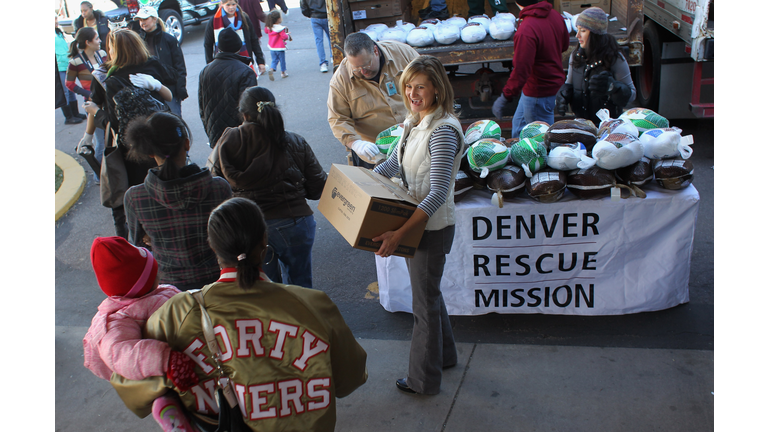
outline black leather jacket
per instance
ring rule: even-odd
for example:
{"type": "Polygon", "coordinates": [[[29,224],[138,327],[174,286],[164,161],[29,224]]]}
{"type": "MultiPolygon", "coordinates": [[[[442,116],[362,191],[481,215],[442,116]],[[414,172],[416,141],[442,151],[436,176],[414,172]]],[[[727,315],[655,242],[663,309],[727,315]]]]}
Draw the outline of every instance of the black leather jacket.
{"type": "Polygon", "coordinates": [[[313,214],[305,199],[317,200],[321,197],[327,176],[306,140],[298,134],[286,131],[284,146],[285,151],[275,154],[262,143],[260,128],[252,123],[246,122],[236,128],[229,128],[223,133],[218,145],[221,174],[230,184],[234,195],[249,198],[258,204],[262,210],[266,220],[274,219],[307,216],[313,214]]]}

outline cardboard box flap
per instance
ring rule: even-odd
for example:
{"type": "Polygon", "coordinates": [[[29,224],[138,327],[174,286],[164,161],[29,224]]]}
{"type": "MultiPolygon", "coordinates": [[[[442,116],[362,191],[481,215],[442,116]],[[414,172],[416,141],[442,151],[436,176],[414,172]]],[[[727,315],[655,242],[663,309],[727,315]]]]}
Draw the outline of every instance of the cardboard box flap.
{"type": "Polygon", "coordinates": [[[398,201],[404,201],[415,206],[419,204],[414,198],[409,195],[406,190],[386,177],[364,168],[338,164],[334,164],[339,170],[355,183],[355,185],[368,195],[375,198],[398,201]]]}

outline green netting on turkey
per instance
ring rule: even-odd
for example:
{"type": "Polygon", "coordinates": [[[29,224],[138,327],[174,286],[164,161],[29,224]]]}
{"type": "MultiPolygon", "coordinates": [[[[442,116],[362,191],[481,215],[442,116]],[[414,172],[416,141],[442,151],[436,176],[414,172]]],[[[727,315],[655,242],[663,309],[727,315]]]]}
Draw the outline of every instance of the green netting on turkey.
{"type": "Polygon", "coordinates": [[[534,172],[538,171],[547,166],[547,149],[545,144],[530,138],[525,138],[512,145],[509,158],[516,164],[522,167],[525,171],[526,175],[530,178],[534,172]]]}
{"type": "Polygon", "coordinates": [[[483,178],[491,171],[499,169],[506,165],[509,155],[509,148],[497,140],[493,139],[481,139],[469,147],[466,157],[469,164],[472,170],[480,173],[480,177],[483,178]]]}

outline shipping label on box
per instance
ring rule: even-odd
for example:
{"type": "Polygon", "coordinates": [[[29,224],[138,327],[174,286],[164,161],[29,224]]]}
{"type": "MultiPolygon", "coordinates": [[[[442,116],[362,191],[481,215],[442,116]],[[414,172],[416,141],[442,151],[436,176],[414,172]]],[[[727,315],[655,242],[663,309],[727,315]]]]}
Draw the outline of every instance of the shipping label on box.
{"type": "MultiPolygon", "coordinates": [[[[387,231],[393,231],[401,227],[412,215],[418,204],[405,190],[388,179],[365,168],[338,164],[333,164],[317,208],[344,238],[355,248],[375,252],[379,250],[381,243],[371,240],[387,231]]],[[[403,238],[394,255],[405,257],[412,257],[421,239],[426,223],[412,230],[403,238]]]]}

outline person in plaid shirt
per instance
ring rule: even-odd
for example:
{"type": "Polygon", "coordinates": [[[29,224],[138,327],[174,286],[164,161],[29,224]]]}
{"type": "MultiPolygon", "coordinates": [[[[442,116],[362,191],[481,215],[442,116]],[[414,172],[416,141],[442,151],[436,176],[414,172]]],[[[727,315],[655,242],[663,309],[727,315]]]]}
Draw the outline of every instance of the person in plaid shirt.
{"type": "Polygon", "coordinates": [[[150,246],[158,262],[161,274],[160,282],[173,285],[183,291],[200,288],[218,279],[220,269],[216,256],[207,243],[207,223],[211,210],[233,195],[227,181],[220,177],[214,177],[207,168],[201,168],[194,164],[186,165],[186,156],[190,146],[190,132],[188,126],[180,117],[168,112],[157,112],[150,115],[133,119],[126,131],[126,140],[130,148],[128,157],[137,160],[154,159],[159,166],[150,170],[143,184],[131,187],[126,193],[124,199],[130,242],[137,246],[150,246]]]}

